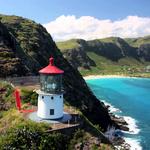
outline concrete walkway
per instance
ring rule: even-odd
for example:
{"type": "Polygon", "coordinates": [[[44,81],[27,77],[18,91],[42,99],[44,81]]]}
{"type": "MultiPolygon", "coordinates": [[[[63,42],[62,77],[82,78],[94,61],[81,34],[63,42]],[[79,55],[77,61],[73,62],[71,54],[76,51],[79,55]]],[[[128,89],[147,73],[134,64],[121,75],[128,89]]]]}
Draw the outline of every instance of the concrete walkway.
{"type": "Polygon", "coordinates": [[[72,117],[69,113],[65,112],[63,114],[63,118],[57,120],[47,119],[43,119],[37,116],[37,111],[35,112],[33,112],[28,115],[28,118],[32,120],[32,121],[39,122],[43,122],[52,124],[57,123],[55,124],[60,123],[64,123],[70,121],[72,117]]]}

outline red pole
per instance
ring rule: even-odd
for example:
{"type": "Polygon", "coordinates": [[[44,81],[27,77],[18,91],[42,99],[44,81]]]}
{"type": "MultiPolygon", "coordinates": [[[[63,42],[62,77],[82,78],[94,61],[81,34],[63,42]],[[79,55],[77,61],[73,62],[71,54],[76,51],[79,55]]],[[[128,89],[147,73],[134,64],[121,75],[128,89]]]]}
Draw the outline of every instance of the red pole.
{"type": "Polygon", "coordinates": [[[20,93],[18,89],[16,89],[14,93],[15,94],[16,102],[16,106],[20,112],[21,108],[21,104],[20,93]]]}
{"type": "Polygon", "coordinates": [[[28,113],[36,111],[34,110],[36,109],[26,110],[22,110],[21,107],[21,102],[20,93],[18,89],[15,89],[14,94],[16,101],[16,106],[19,111],[23,113],[28,113]]]}

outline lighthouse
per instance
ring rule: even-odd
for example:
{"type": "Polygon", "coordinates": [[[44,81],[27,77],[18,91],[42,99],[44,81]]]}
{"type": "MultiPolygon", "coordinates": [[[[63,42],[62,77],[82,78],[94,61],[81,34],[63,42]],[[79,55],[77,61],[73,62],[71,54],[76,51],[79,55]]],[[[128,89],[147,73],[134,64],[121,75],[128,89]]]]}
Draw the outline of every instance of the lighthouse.
{"type": "Polygon", "coordinates": [[[60,69],[54,65],[54,59],[52,56],[49,60],[49,65],[39,71],[40,77],[40,90],[35,91],[38,93],[38,105],[37,116],[41,118],[42,119],[59,119],[63,117],[63,98],[62,81],[62,76],[64,72],[64,71],[60,69]]]}

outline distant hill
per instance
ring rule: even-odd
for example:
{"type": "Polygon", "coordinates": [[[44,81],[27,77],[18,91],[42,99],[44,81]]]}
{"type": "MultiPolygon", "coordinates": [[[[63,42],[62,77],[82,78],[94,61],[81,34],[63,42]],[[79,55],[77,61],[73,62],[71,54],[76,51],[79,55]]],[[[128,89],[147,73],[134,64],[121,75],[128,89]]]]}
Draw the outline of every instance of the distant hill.
{"type": "Polygon", "coordinates": [[[77,39],[73,39],[69,40],[65,42],[58,42],[57,44],[58,48],[60,48],[64,56],[70,63],[74,68],[82,67],[88,69],[91,67],[89,66],[96,66],[95,62],[91,59],[90,58],[86,53],[85,49],[87,46],[87,45],[86,41],[79,39],[75,40],[77,39]]]}
{"type": "MultiPolygon", "coordinates": [[[[55,64],[57,64],[57,66],[65,71],[63,79],[63,83],[65,92],[64,97],[66,102],[72,105],[80,110],[91,122],[95,124],[99,124],[100,126],[106,130],[108,125],[116,125],[111,119],[109,115],[106,107],[95,97],[78,71],[78,70],[74,69],[63,56],[53,40],[50,35],[42,25],[38,24],[31,20],[27,19],[21,17],[13,16],[0,15],[1,20],[0,25],[0,77],[17,76],[34,75],[38,75],[38,70],[47,65],[48,65],[50,56],[53,56],[55,60],[55,64]]],[[[88,62],[88,56],[87,59],[88,62]]]]}
{"type": "Polygon", "coordinates": [[[57,43],[58,48],[61,50],[64,56],[70,63],[73,67],[78,68],[83,75],[92,74],[108,74],[125,73],[140,72],[144,71],[145,66],[149,65],[150,63],[150,44],[149,39],[150,35],[145,37],[136,39],[136,43],[132,41],[134,41],[134,39],[124,39],[117,37],[113,37],[101,39],[97,39],[89,41],[87,41],[80,39],[75,39],[57,43]],[[78,65],[77,65],[73,62],[79,62],[78,65]]]}
{"type": "Polygon", "coordinates": [[[130,45],[134,47],[139,47],[144,44],[150,44],[150,35],[148,36],[136,38],[125,38],[124,40],[130,45]]]}

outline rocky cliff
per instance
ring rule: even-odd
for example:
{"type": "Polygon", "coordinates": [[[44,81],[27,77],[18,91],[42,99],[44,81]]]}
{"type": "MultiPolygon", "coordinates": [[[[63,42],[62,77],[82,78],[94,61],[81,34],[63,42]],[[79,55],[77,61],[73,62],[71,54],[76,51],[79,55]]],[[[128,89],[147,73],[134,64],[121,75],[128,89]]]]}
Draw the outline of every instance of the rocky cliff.
{"type": "MultiPolygon", "coordinates": [[[[0,66],[3,66],[0,72],[1,77],[17,75],[18,76],[23,75],[34,74],[38,74],[38,70],[47,65],[49,57],[53,56],[58,67],[59,67],[65,71],[63,80],[64,86],[66,92],[64,96],[67,102],[81,110],[84,115],[91,121],[95,124],[99,124],[102,128],[106,129],[108,125],[116,125],[111,119],[105,106],[95,97],[78,71],[71,66],[68,62],[62,55],[58,48],[56,47],[55,43],[42,25],[35,23],[35,22],[21,17],[0,15],[1,18],[0,29],[1,36],[0,41],[1,45],[0,46],[1,54],[0,52],[0,57],[6,61],[0,61],[0,66]],[[9,53],[10,53],[8,57],[4,57],[9,53]],[[6,74],[2,71],[6,69],[6,74]],[[9,65],[9,72],[7,67],[9,65]],[[16,61],[11,61],[14,59],[16,61]]],[[[88,62],[88,57],[86,57],[88,62]]]]}
{"type": "MultiPolygon", "coordinates": [[[[57,43],[58,46],[61,50],[64,55],[70,63],[72,66],[76,67],[76,65],[74,65],[73,60],[72,53],[81,47],[82,48],[82,52],[81,54],[79,50],[78,53],[77,62],[80,57],[84,51],[85,58],[84,56],[82,60],[82,64],[83,64],[87,62],[86,57],[89,57],[92,64],[90,62],[87,69],[94,67],[98,70],[105,67],[106,65],[109,66],[105,68],[109,69],[110,67],[109,68],[110,63],[115,66],[119,66],[117,70],[116,71],[120,69],[121,67],[126,65],[131,66],[136,66],[144,64],[147,64],[144,62],[150,61],[150,38],[148,35],[147,37],[139,38],[132,40],[134,39],[124,39],[117,37],[112,37],[103,39],[99,39],[88,41],[83,40],[79,39],[66,41],[57,43]],[[63,47],[63,45],[66,45],[70,48],[63,47]],[[100,65],[100,61],[103,61],[103,65],[102,62],[100,65]],[[72,41],[72,44],[70,44],[70,41],[72,41]],[[142,43],[141,44],[141,45],[138,44],[142,43]]],[[[79,68],[82,65],[78,65],[79,68]]]]}
{"type": "Polygon", "coordinates": [[[25,66],[22,64],[22,60],[14,53],[16,53],[14,47],[14,42],[11,38],[10,34],[6,27],[1,23],[0,24],[0,76],[3,77],[10,75],[15,74],[21,75],[23,73],[24,75],[26,68],[25,70],[25,66]]]}
{"type": "Polygon", "coordinates": [[[85,48],[86,46],[87,48],[87,44],[86,41],[85,41],[81,39],[76,39],[78,40],[73,39],[68,41],[68,44],[65,43],[67,42],[59,42],[58,41],[57,46],[60,47],[63,53],[63,55],[70,63],[74,68],[79,69],[77,68],[81,67],[85,69],[90,69],[90,66],[96,66],[95,62],[91,59],[90,59],[86,53],[85,48]]]}
{"type": "Polygon", "coordinates": [[[143,59],[147,61],[150,61],[150,42],[149,44],[145,44],[139,45],[141,46],[137,49],[137,53],[140,59],[143,59]]]}

